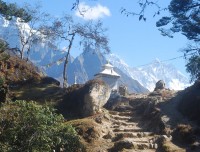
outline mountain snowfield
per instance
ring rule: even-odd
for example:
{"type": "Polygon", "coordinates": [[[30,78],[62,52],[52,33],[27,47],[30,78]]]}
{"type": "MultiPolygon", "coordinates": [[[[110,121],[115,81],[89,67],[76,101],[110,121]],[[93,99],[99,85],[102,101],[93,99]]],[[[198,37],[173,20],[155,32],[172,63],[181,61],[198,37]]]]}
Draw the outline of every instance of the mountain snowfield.
{"type": "Polygon", "coordinates": [[[129,66],[118,56],[114,54],[111,54],[107,56],[107,57],[112,64],[120,69],[130,77],[138,81],[141,85],[146,87],[149,91],[153,91],[155,87],[155,83],[160,80],[163,80],[165,83],[167,88],[175,90],[182,90],[190,85],[189,80],[186,76],[185,76],[173,66],[173,65],[160,62],[159,59],[156,59],[151,63],[147,65],[140,68],[133,68],[129,66]]]}
{"type": "MultiPolygon", "coordinates": [[[[159,60],[155,60],[152,64],[141,68],[132,68],[125,63],[121,58],[113,54],[104,55],[97,51],[93,50],[89,47],[86,47],[80,55],[75,58],[70,57],[69,62],[67,69],[68,84],[74,84],[76,76],[77,83],[84,83],[89,80],[94,78],[94,75],[100,71],[103,64],[105,64],[108,60],[115,68],[115,69],[121,76],[119,83],[127,86],[130,92],[143,93],[151,91],[155,88],[155,83],[159,80],[164,80],[166,84],[167,88],[178,90],[183,89],[189,85],[188,79],[176,69],[173,66],[159,62],[159,60]]],[[[63,63],[58,60],[63,59],[65,52],[51,48],[46,44],[45,40],[35,45],[33,45],[30,52],[29,57],[31,61],[42,69],[47,75],[55,78],[62,81],[63,63]],[[46,66],[50,64],[52,66],[46,66]]],[[[10,21],[5,20],[1,15],[0,17],[0,38],[5,39],[8,43],[10,47],[16,47],[21,48],[19,33],[20,28],[25,27],[27,29],[23,34],[29,35],[30,28],[27,24],[21,25],[17,19],[10,21]]]]}

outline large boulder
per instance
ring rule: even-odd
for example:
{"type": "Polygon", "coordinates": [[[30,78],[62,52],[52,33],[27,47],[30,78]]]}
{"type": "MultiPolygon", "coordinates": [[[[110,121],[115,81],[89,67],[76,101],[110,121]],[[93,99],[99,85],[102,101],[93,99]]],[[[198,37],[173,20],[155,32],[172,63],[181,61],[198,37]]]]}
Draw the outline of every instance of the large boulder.
{"type": "Polygon", "coordinates": [[[101,112],[102,107],[105,105],[108,100],[110,96],[111,91],[108,85],[100,81],[95,80],[97,81],[88,81],[90,82],[85,84],[84,88],[89,88],[89,91],[85,93],[83,103],[83,110],[82,112],[83,116],[88,116],[93,115],[99,112],[101,112]]]}
{"type": "Polygon", "coordinates": [[[153,90],[157,91],[155,90],[160,90],[165,89],[165,82],[163,80],[159,80],[156,84],[155,89],[153,90]]]}
{"type": "Polygon", "coordinates": [[[79,85],[74,85],[68,88],[67,89],[63,100],[58,106],[58,110],[63,114],[65,118],[69,119],[85,117],[93,115],[98,113],[101,112],[102,108],[106,103],[110,96],[111,91],[108,85],[102,81],[98,80],[91,80],[86,83],[87,84],[82,85],[78,84],[79,85]]]}

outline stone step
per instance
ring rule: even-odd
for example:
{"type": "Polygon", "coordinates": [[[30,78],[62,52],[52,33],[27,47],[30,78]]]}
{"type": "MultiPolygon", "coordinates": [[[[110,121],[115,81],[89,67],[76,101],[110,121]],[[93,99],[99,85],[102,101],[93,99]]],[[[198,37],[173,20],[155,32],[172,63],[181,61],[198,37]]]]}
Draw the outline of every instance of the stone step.
{"type": "Polygon", "coordinates": [[[113,125],[124,126],[131,126],[129,127],[133,126],[132,127],[139,125],[137,123],[123,120],[113,120],[113,125]]]}
{"type": "Polygon", "coordinates": [[[125,116],[112,116],[110,117],[116,120],[121,120],[128,121],[132,119],[131,117],[125,116]]]}
{"type": "Polygon", "coordinates": [[[127,122],[121,122],[121,125],[126,126],[132,127],[137,126],[137,123],[127,122]]]}
{"type": "Polygon", "coordinates": [[[138,117],[135,116],[133,117],[132,117],[128,120],[131,122],[137,122],[142,120],[142,117],[140,116],[136,116],[138,117]]]}
{"type": "Polygon", "coordinates": [[[121,122],[121,121],[117,123],[112,123],[114,124],[110,127],[113,128],[126,129],[141,128],[137,126],[139,124],[133,123],[121,122]]]}
{"type": "Polygon", "coordinates": [[[153,133],[151,132],[115,132],[115,136],[116,136],[120,137],[118,136],[122,137],[126,138],[124,137],[135,138],[139,138],[148,137],[150,143],[156,142],[155,141],[156,137],[154,140],[153,133]]]}
{"type": "Polygon", "coordinates": [[[118,115],[119,112],[115,111],[109,111],[109,114],[114,115],[118,115]]]}
{"type": "Polygon", "coordinates": [[[110,149],[113,149],[111,150],[112,152],[117,151],[115,152],[119,151],[121,152],[126,150],[127,148],[130,151],[134,152],[135,151],[139,151],[137,152],[141,151],[140,152],[144,150],[146,152],[150,149],[155,149],[153,150],[157,149],[158,145],[157,147],[157,144],[142,143],[134,142],[131,141],[126,139],[125,139],[115,142],[114,146],[110,149]]]}
{"type": "Polygon", "coordinates": [[[115,111],[109,111],[109,114],[112,115],[126,116],[130,116],[134,114],[134,112],[130,111],[121,112],[115,111]]]}
{"type": "Polygon", "coordinates": [[[120,106],[114,109],[116,110],[114,111],[123,112],[133,111],[133,107],[129,106],[120,106]]]}
{"type": "Polygon", "coordinates": [[[136,117],[126,116],[122,116],[114,115],[116,116],[111,116],[112,121],[124,120],[122,121],[127,122],[135,122],[138,123],[136,122],[141,121],[141,117],[140,116],[136,117]]]}
{"type": "Polygon", "coordinates": [[[145,152],[149,149],[157,149],[158,147],[159,146],[155,143],[156,144],[144,143],[139,142],[141,143],[135,142],[134,142],[133,141],[134,149],[145,150],[145,152]]]}
{"type": "Polygon", "coordinates": [[[127,132],[116,132],[115,134],[115,138],[119,139],[126,138],[137,138],[137,136],[138,138],[137,133],[127,132]]]}
{"type": "Polygon", "coordinates": [[[112,132],[142,132],[145,131],[141,128],[137,128],[127,129],[120,128],[116,128],[112,130],[114,131],[112,132]]]}
{"type": "Polygon", "coordinates": [[[122,139],[133,143],[134,147],[137,149],[142,149],[140,150],[145,149],[157,149],[158,147],[157,143],[152,143],[148,140],[151,140],[147,138],[133,138],[135,139],[124,138],[126,139],[122,139]]]}
{"type": "Polygon", "coordinates": [[[135,112],[119,112],[118,115],[121,116],[132,116],[136,115],[135,112]]]}
{"type": "Polygon", "coordinates": [[[127,128],[131,129],[137,127],[137,124],[133,124],[133,123],[128,124],[121,122],[123,123],[118,124],[118,123],[113,124],[111,127],[112,128],[127,128]]]}
{"type": "Polygon", "coordinates": [[[121,151],[119,152],[155,152],[157,150],[153,149],[145,149],[143,150],[139,149],[141,150],[135,149],[124,149],[121,151]]]}

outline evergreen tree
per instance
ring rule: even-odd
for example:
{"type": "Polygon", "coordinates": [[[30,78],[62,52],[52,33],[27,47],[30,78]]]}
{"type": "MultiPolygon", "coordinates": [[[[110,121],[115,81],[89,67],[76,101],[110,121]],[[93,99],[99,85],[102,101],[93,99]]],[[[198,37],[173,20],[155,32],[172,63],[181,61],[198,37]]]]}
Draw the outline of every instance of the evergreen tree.
{"type": "MultiPolygon", "coordinates": [[[[172,0],[168,8],[171,15],[170,17],[164,17],[157,22],[157,26],[159,27],[167,25],[171,23],[171,28],[167,31],[171,31],[173,33],[180,32],[187,37],[188,40],[192,41],[192,45],[190,45],[185,49],[183,51],[187,60],[186,68],[187,72],[189,72],[191,76],[191,80],[193,81],[194,80],[199,79],[200,75],[200,1],[198,0],[172,0]]],[[[161,28],[161,32],[165,34],[165,29],[161,28]]]]}
{"type": "Polygon", "coordinates": [[[16,3],[7,3],[1,0],[0,1],[0,14],[2,14],[7,20],[11,20],[14,15],[14,17],[18,17],[20,18],[25,22],[29,22],[31,19],[32,18],[30,14],[23,8],[18,7],[16,3]]]}

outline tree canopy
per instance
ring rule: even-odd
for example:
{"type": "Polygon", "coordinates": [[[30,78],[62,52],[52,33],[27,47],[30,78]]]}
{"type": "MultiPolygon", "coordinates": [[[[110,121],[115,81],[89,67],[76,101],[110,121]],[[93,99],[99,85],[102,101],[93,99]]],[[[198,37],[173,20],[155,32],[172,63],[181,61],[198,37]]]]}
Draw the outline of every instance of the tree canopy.
{"type": "Polygon", "coordinates": [[[197,0],[172,0],[168,8],[169,12],[170,12],[171,16],[166,16],[161,18],[156,24],[157,27],[160,27],[165,26],[171,23],[172,25],[170,29],[169,30],[174,33],[176,32],[180,32],[184,35],[190,40],[192,40],[199,43],[200,39],[200,2],[197,0]]]}
{"type": "Polygon", "coordinates": [[[13,16],[18,17],[25,21],[25,22],[29,22],[31,19],[32,18],[30,14],[23,8],[18,7],[17,4],[13,3],[7,3],[1,0],[0,1],[0,14],[1,14],[7,18],[5,19],[11,20],[13,16]]]}

